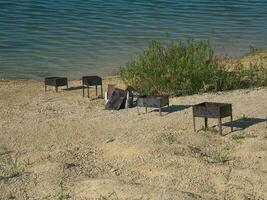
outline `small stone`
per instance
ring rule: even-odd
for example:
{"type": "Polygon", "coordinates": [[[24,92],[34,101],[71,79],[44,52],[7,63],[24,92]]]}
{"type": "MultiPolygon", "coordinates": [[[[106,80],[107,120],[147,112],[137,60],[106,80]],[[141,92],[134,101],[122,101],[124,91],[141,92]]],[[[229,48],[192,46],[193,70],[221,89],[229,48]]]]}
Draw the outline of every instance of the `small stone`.
{"type": "Polygon", "coordinates": [[[116,140],[113,138],[111,138],[107,140],[106,143],[110,143],[116,140]]]}
{"type": "Polygon", "coordinates": [[[115,172],[118,171],[118,168],[113,168],[112,167],[111,172],[115,172]]]}

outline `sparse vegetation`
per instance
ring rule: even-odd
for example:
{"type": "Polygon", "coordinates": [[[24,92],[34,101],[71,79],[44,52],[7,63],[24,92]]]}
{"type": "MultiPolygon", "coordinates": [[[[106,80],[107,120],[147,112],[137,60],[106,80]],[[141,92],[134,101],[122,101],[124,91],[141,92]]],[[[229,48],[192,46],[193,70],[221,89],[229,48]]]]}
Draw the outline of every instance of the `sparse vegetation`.
{"type": "Polygon", "coordinates": [[[10,175],[6,176],[0,176],[0,181],[2,181],[7,184],[9,180],[10,180],[17,177],[21,176],[22,174],[18,172],[15,172],[10,175]]]}
{"type": "Polygon", "coordinates": [[[71,198],[70,196],[66,191],[65,187],[64,186],[62,181],[60,184],[60,189],[57,195],[56,194],[56,199],[59,200],[67,200],[71,198]]]}
{"type": "Polygon", "coordinates": [[[0,145],[0,188],[1,190],[0,195],[0,199],[7,199],[11,200],[12,199],[17,199],[9,189],[12,184],[17,181],[20,181],[23,175],[27,173],[21,170],[21,168],[18,163],[18,156],[15,152],[10,150],[4,146],[0,145]]]}
{"type": "Polygon", "coordinates": [[[247,138],[253,138],[257,136],[249,134],[243,133],[236,135],[232,135],[232,139],[235,140],[239,140],[247,138]]]}
{"type": "Polygon", "coordinates": [[[219,131],[214,127],[209,127],[205,128],[203,125],[202,128],[200,130],[204,131],[208,131],[214,133],[218,133],[219,131]]]}
{"type": "Polygon", "coordinates": [[[175,144],[178,142],[175,136],[171,133],[164,133],[162,137],[163,137],[163,141],[170,145],[175,144]]]}
{"type": "Polygon", "coordinates": [[[200,148],[199,147],[189,146],[190,149],[192,153],[197,155],[204,160],[209,163],[212,163],[223,164],[231,160],[231,158],[227,155],[216,155],[215,153],[215,155],[208,153],[204,151],[200,148]]]}
{"type": "Polygon", "coordinates": [[[147,95],[175,95],[180,94],[184,95],[210,91],[219,91],[252,87],[267,86],[267,69],[260,63],[251,63],[249,67],[239,63],[232,69],[228,69],[226,65],[221,63],[215,58],[209,41],[195,41],[191,39],[186,42],[178,41],[167,44],[163,44],[158,41],[151,41],[146,49],[133,60],[128,63],[125,68],[121,68],[120,74],[125,83],[132,86],[141,93],[147,95]]]}
{"type": "Polygon", "coordinates": [[[211,162],[214,163],[219,163],[223,164],[231,160],[231,158],[227,155],[218,155],[213,157],[211,162]]]}
{"type": "Polygon", "coordinates": [[[5,147],[0,146],[0,157],[1,155],[0,164],[0,182],[7,184],[9,183],[9,181],[22,175],[22,172],[18,169],[17,162],[17,158],[18,160],[16,153],[12,158],[11,154],[15,152],[9,150],[5,147]]]}
{"type": "Polygon", "coordinates": [[[238,135],[232,135],[232,139],[234,140],[238,140],[246,138],[245,134],[240,134],[238,135]]]}
{"type": "Polygon", "coordinates": [[[119,199],[116,193],[117,192],[113,192],[111,193],[107,196],[100,195],[100,198],[97,200],[110,200],[110,199],[114,200],[118,200],[119,199]]]}

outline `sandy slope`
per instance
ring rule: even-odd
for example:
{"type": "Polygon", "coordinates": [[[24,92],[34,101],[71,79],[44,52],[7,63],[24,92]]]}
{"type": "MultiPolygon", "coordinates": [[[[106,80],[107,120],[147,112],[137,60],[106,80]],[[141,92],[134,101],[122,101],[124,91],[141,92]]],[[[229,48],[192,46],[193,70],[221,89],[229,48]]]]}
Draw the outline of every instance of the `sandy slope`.
{"type": "MultiPolygon", "coordinates": [[[[45,93],[42,82],[34,81],[0,81],[0,199],[130,199],[211,199],[231,200],[267,199],[267,131],[264,119],[267,115],[267,89],[245,90],[213,94],[196,95],[171,99],[172,112],[162,117],[156,112],[142,113],[138,115],[136,108],[118,111],[107,111],[103,109],[102,100],[93,100],[82,98],[80,89],[68,91],[60,90],[59,94],[51,90],[45,93]],[[234,115],[235,119],[243,118],[240,125],[254,124],[244,129],[229,133],[230,129],[226,127],[223,132],[228,135],[222,137],[216,131],[217,126],[209,131],[193,132],[191,104],[207,101],[233,102],[234,115]]],[[[121,84],[119,80],[110,77],[105,79],[105,84],[110,83],[121,84]]],[[[202,128],[203,120],[198,119],[198,128],[202,128]]],[[[79,81],[72,81],[70,85],[75,86],[79,85],[79,81]]],[[[210,120],[210,126],[215,125],[218,121],[210,120]]]]}

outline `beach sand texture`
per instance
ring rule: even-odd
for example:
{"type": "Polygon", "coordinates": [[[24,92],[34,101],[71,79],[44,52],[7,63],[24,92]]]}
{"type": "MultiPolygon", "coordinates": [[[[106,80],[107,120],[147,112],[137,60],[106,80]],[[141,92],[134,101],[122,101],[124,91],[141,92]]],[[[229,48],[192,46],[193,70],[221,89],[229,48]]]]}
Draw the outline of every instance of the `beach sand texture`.
{"type": "MultiPolygon", "coordinates": [[[[53,88],[45,93],[43,82],[39,81],[15,81],[1,80],[0,86],[0,199],[131,199],[202,199],[209,200],[267,199],[267,131],[265,119],[267,115],[267,89],[241,90],[212,94],[195,95],[171,98],[171,112],[161,117],[151,109],[146,115],[143,108],[139,116],[136,107],[127,110],[111,111],[104,110],[103,99],[92,100],[87,98],[83,98],[81,89],[71,90],[60,90],[56,94],[53,88]],[[215,126],[218,120],[209,120],[210,130],[194,132],[192,122],[192,105],[204,101],[211,101],[232,103],[234,120],[241,119],[241,122],[234,124],[248,127],[243,130],[236,128],[232,134],[229,127],[224,127],[223,131],[226,136],[220,136],[215,126]]],[[[103,81],[105,91],[108,83],[114,83],[122,87],[122,83],[118,78],[108,77],[103,81]]],[[[197,126],[200,130],[204,124],[203,119],[197,119],[197,126]]],[[[70,81],[70,88],[79,85],[80,81],[70,81]]],[[[91,93],[94,96],[94,88],[91,93]]],[[[228,122],[227,118],[222,122],[228,122]]]]}

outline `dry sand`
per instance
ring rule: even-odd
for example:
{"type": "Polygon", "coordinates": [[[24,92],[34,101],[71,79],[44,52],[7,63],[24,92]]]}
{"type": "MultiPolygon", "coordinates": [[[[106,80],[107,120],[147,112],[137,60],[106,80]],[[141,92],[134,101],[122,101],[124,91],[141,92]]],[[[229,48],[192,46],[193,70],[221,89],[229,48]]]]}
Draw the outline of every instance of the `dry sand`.
{"type": "MultiPolygon", "coordinates": [[[[127,110],[111,111],[104,110],[103,100],[83,98],[81,89],[67,91],[62,89],[57,93],[52,89],[45,93],[43,83],[39,81],[9,81],[1,80],[0,85],[0,199],[122,199],[146,199],[225,200],[267,200],[267,128],[264,120],[267,115],[267,89],[242,90],[212,94],[206,94],[172,98],[171,103],[172,112],[161,117],[158,112],[151,111],[145,115],[144,108],[139,116],[135,107],[127,110]],[[242,130],[235,128],[235,132],[229,133],[230,127],[224,127],[225,136],[220,136],[214,127],[207,131],[194,132],[192,124],[192,111],[190,105],[198,103],[204,101],[228,102],[233,104],[234,120],[241,119],[236,125],[249,126],[242,130]]],[[[115,83],[121,85],[120,80],[108,76],[105,80],[105,90],[107,83],[115,83]]],[[[197,125],[199,129],[203,126],[203,119],[197,119],[197,125]]],[[[216,125],[217,120],[209,120],[209,126],[216,125]]],[[[79,81],[71,81],[70,86],[80,85],[79,81]]],[[[228,121],[227,117],[224,122],[228,121]]]]}

